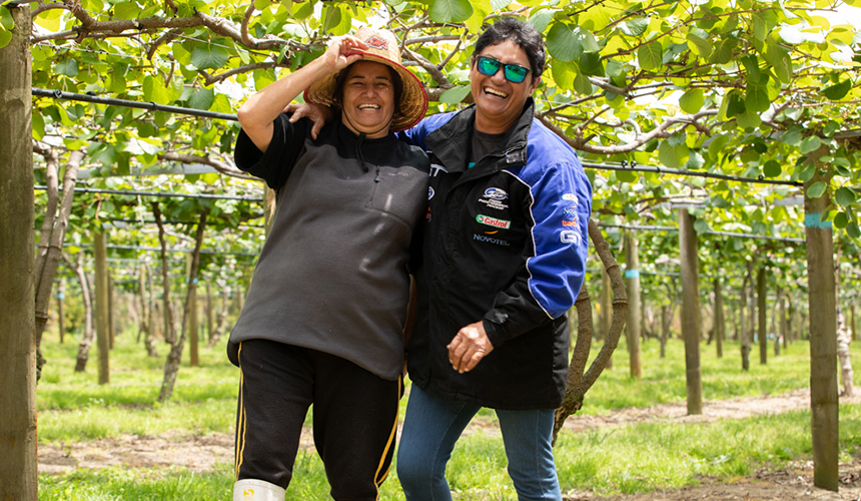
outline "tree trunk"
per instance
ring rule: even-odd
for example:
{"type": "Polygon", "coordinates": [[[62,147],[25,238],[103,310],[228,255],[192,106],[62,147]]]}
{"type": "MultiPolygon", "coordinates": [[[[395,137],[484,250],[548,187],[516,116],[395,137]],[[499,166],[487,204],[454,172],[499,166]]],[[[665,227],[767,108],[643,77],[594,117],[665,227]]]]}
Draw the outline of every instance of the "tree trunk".
{"type": "Polygon", "coordinates": [[[639,267],[637,245],[637,239],[631,231],[625,231],[625,240],[626,270],[624,275],[626,280],[626,290],[628,301],[626,328],[630,367],[630,377],[638,379],[642,379],[642,367],[640,345],[640,296],[639,267]]]}
{"type": "Polygon", "coordinates": [[[7,7],[14,21],[10,43],[0,50],[0,170],[0,185],[3,191],[0,202],[0,309],[4,318],[0,324],[0,452],[0,500],[36,501],[38,496],[37,463],[35,306],[35,265],[33,257],[35,253],[34,182],[32,159],[31,84],[31,58],[29,49],[30,9],[27,4],[7,7]]]}
{"type": "Polygon", "coordinates": [[[757,299],[759,347],[760,349],[760,365],[767,365],[768,346],[767,336],[766,294],[766,283],[765,285],[766,272],[765,267],[761,266],[758,271],[757,276],[757,299]]]}
{"type": "Polygon", "coordinates": [[[723,350],[722,343],[725,336],[725,319],[721,285],[720,280],[716,278],[713,282],[714,290],[714,326],[716,346],[716,354],[717,358],[722,358],[723,354],[723,350]]]}
{"type": "Polygon", "coordinates": [[[857,335],[855,317],[855,309],[854,304],[851,305],[849,310],[850,312],[850,322],[851,340],[857,341],[857,335]]]}
{"type": "MultiPolygon", "coordinates": [[[[601,337],[606,344],[608,338],[612,319],[611,312],[612,308],[611,301],[611,292],[612,286],[610,276],[602,265],[601,270],[602,283],[601,296],[601,323],[600,327],[601,331],[601,337]]],[[[613,365],[612,353],[610,353],[605,368],[610,370],[613,365]]]]}
{"type": "Polygon", "coordinates": [[[682,333],[685,345],[686,380],[687,386],[687,415],[695,415],[702,414],[702,390],[700,358],[701,323],[699,313],[700,309],[698,287],[698,252],[697,237],[693,225],[693,219],[686,209],[679,209],[679,231],[682,289],[682,308],[681,319],[682,333]]]}
{"type": "Polygon", "coordinates": [[[106,253],[106,235],[102,232],[94,233],[95,279],[95,287],[96,301],[95,305],[96,319],[96,333],[99,356],[99,384],[107,384],[110,380],[109,357],[110,336],[109,327],[109,312],[108,283],[106,253]]]}
{"type": "Polygon", "coordinates": [[[35,304],[37,364],[37,380],[41,375],[41,370],[45,362],[41,352],[41,341],[47,322],[51,294],[61,255],[61,251],[71,211],[78,169],[84,158],[84,154],[78,150],[72,152],[64,173],[62,201],[58,192],[59,159],[55,151],[49,146],[37,143],[35,151],[44,157],[46,162],[46,180],[48,200],[43,223],[40,232],[39,247],[36,258],[36,289],[35,304]]]}
{"type": "MultiPolygon", "coordinates": [[[[804,186],[805,202],[805,225],[809,291],[808,296],[810,349],[811,353],[811,398],[814,469],[814,486],[837,492],[839,485],[838,458],[839,454],[839,430],[836,351],[837,347],[836,326],[836,309],[833,236],[830,222],[821,222],[821,216],[827,211],[831,201],[828,191],[819,198],[808,197],[808,191],[813,182],[830,182],[818,173],[818,164],[816,174],[804,186]]],[[[816,164],[827,148],[823,147],[810,155],[816,164]]]]}
{"type": "Polygon", "coordinates": [[[789,341],[791,343],[795,341],[795,337],[798,327],[797,309],[794,305],[793,300],[792,302],[791,297],[788,306],[788,327],[787,325],[789,341]]]}
{"type": "MultiPolygon", "coordinates": [[[[183,313],[182,331],[176,342],[172,346],[166,361],[164,371],[164,378],[158,400],[162,403],[171,398],[179,367],[188,325],[187,321],[191,306],[191,298],[195,291],[199,266],[200,249],[202,244],[207,216],[210,209],[204,209],[201,213],[195,239],[195,245],[192,255],[191,269],[189,275],[188,290],[186,296],[183,313]]],[[[162,260],[167,270],[164,242],[164,232],[160,213],[156,202],[154,203],[156,220],[159,227],[159,238],[162,244],[162,260]]],[[[164,292],[167,294],[167,287],[164,292]]]]}
{"type": "Polygon", "coordinates": [[[567,417],[581,408],[584,395],[592,386],[603,371],[612,352],[616,347],[625,322],[627,303],[623,281],[618,265],[613,257],[609,246],[594,221],[590,221],[588,229],[590,237],[607,273],[611,276],[614,296],[612,325],[602,348],[587,371],[584,372],[589,355],[592,336],[592,320],[591,304],[586,287],[582,288],[575,303],[579,317],[577,342],[574,348],[566,382],[566,391],[561,406],[556,409],[553,436],[554,444],[558,433],[567,417]]]}
{"type": "MultiPolygon", "coordinates": [[[[76,358],[75,372],[84,372],[87,364],[90,349],[94,335],[92,306],[91,295],[91,286],[84,268],[84,255],[82,251],[78,256],[78,261],[74,268],[80,283],[81,293],[81,297],[84,309],[84,327],[76,358]]],[[[71,267],[71,260],[64,252],[63,258],[71,267]]]]}
{"type": "Polygon", "coordinates": [[[221,290],[221,305],[216,318],[216,324],[214,332],[210,340],[208,345],[210,348],[217,344],[222,334],[226,331],[230,301],[229,298],[229,291],[225,280],[216,281],[216,285],[218,285],[221,290]]]}

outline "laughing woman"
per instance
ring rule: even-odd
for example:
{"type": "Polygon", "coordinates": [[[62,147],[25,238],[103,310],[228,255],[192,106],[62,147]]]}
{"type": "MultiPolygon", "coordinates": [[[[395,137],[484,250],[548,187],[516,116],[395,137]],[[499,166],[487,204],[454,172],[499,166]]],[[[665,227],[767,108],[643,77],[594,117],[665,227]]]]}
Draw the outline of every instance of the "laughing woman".
{"type": "Polygon", "coordinates": [[[420,81],[400,64],[399,43],[389,31],[362,28],[355,36],[336,37],[322,56],[250,97],[238,111],[241,131],[234,153],[238,167],[263,179],[277,194],[277,208],[272,227],[256,266],[245,306],[231,333],[227,356],[241,371],[237,419],[234,500],[282,501],[291,478],[302,426],[312,403],[315,446],[323,461],[334,499],[375,500],[388,471],[393,452],[404,357],[403,333],[407,315],[410,251],[415,228],[426,209],[429,162],[424,152],[395,139],[393,133],[411,127],[424,116],[428,100],[420,81]],[[306,101],[336,106],[342,119],[326,126],[316,138],[307,119],[293,122],[281,111],[304,90],[306,101]]]}

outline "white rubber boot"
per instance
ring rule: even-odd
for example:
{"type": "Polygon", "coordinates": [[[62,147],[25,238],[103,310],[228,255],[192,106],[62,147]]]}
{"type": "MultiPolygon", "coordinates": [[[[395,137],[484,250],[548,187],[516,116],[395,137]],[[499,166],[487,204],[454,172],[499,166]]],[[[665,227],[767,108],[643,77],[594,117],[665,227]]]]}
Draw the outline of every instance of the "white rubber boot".
{"type": "Polygon", "coordinates": [[[271,483],[255,479],[243,479],[234,483],[233,494],[233,501],[284,501],[285,497],[285,489],[271,483]]]}

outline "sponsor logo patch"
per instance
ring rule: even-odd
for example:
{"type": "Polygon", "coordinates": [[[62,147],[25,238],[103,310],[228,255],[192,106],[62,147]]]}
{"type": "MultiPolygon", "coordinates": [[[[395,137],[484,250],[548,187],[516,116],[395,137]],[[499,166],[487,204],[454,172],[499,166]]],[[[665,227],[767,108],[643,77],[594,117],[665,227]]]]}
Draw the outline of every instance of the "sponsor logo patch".
{"type": "Polygon", "coordinates": [[[505,240],[500,239],[478,234],[473,234],[473,240],[486,243],[503,246],[509,246],[512,244],[505,240]]]}
{"type": "Polygon", "coordinates": [[[562,231],[560,239],[562,243],[572,243],[576,245],[580,244],[582,240],[581,236],[578,231],[565,230],[567,231],[562,231]]]}
{"type": "Polygon", "coordinates": [[[484,191],[483,197],[479,199],[479,203],[485,204],[488,208],[496,210],[504,210],[508,208],[508,204],[504,203],[508,198],[508,193],[498,187],[490,187],[484,191]]]}
{"type": "Polygon", "coordinates": [[[578,203],[578,199],[576,195],[572,193],[567,193],[562,195],[562,200],[566,201],[575,202],[575,206],[577,201],[578,203]]]}
{"type": "Polygon", "coordinates": [[[484,197],[489,199],[502,200],[506,199],[508,196],[507,192],[499,188],[492,187],[487,189],[484,193],[484,197]]]}
{"type": "Polygon", "coordinates": [[[576,220],[571,221],[565,220],[562,221],[562,226],[565,227],[579,227],[579,222],[576,220]]]}
{"type": "Polygon", "coordinates": [[[429,187],[428,190],[428,200],[431,200],[433,197],[435,193],[434,189],[431,187],[429,187]]]}
{"type": "Polygon", "coordinates": [[[498,228],[505,229],[509,229],[511,225],[511,221],[494,218],[482,214],[476,215],[476,221],[482,224],[493,227],[498,228]]]}

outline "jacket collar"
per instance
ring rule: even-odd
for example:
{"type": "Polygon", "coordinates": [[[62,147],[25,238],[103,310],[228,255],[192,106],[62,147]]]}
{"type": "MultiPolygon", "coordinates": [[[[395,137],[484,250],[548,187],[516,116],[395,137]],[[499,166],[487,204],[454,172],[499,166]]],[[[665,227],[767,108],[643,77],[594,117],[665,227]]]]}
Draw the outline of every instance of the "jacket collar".
{"type": "MultiPolygon", "coordinates": [[[[475,121],[475,106],[474,104],[461,111],[454,114],[450,120],[440,128],[428,135],[426,143],[433,154],[449,171],[460,171],[465,170],[469,152],[471,139],[475,121]]],[[[527,140],[534,116],[534,99],[530,96],[524,105],[523,112],[517,121],[505,134],[499,150],[491,154],[500,157],[499,161],[494,162],[495,170],[523,165],[527,162],[527,140]]]]}

